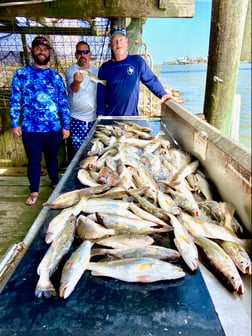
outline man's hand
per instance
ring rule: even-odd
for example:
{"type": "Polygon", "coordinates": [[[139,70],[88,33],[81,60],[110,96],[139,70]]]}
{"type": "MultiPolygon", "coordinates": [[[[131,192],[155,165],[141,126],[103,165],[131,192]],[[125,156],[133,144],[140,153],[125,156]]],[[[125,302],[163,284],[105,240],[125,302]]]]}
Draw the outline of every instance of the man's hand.
{"type": "Polygon", "coordinates": [[[77,82],[81,83],[82,82],[84,78],[83,74],[79,72],[75,72],[73,78],[75,82],[77,82]]]}
{"type": "Polygon", "coordinates": [[[161,100],[161,104],[162,103],[168,100],[173,100],[173,101],[178,103],[177,99],[174,97],[173,97],[171,93],[166,93],[166,94],[162,96],[161,100]]]}
{"type": "Polygon", "coordinates": [[[63,140],[68,138],[70,135],[70,131],[63,128],[62,130],[63,140]]]}
{"type": "Polygon", "coordinates": [[[17,137],[21,137],[22,135],[22,130],[20,126],[17,127],[13,128],[12,127],[12,132],[13,136],[17,137]]]}
{"type": "Polygon", "coordinates": [[[84,78],[83,74],[82,74],[79,72],[75,72],[73,77],[73,81],[70,85],[70,89],[71,88],[73,92],[78,92],[80,89],[80,85],[84,78]]]}

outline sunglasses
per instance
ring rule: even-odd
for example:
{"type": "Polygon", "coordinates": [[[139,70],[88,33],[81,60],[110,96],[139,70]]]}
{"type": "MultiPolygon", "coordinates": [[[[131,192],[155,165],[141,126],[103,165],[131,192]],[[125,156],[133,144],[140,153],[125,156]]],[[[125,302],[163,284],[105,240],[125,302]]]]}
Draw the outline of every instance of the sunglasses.
{"type": "Polygon", "coordinates": [[[86,55],[89,53],[89,50],[76,50],[76,54],[79,55],[83,54],[82,53],[86,55]]]}

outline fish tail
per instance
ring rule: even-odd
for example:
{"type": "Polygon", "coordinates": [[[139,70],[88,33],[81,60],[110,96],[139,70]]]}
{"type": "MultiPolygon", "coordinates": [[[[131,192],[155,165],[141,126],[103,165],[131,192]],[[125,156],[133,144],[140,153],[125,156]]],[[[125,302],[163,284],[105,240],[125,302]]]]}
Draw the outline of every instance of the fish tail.
{"type": "Polygon", "coordinates": [[[52,283],[49,278],[46,282],[44,280],[42,284],[41,278],[40,278],[35,289],[35,296],[39,298],[41,298],[44,296],[45,298],[49,298],[52,296],[56,296],[57,294],[55,289],[52,283]]]}

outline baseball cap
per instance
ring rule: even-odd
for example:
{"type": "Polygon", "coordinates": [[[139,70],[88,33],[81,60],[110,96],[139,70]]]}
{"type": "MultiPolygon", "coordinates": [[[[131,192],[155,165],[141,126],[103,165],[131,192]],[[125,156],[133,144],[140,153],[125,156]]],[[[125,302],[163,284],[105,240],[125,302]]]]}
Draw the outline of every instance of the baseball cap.
{"type": "Polygon", "coordinates": [[[122,27],[123,28],[116,28],[118,27],[115,28],[110,31],[110,39],[117,34],[121,34],[125,36],[127,36],[126,31],[126,29],[122,27]]]}
{"type": "Polygon", "coordinates": [[[50,49],[51,49],[50,43],[49,42],[45,37],[41,36],[37,36],[37,38],[36,36],[32,42],[32,47],[34,47],[38,45],[42,45],[40,44],[47,46],[49,50],[50,49]]]}

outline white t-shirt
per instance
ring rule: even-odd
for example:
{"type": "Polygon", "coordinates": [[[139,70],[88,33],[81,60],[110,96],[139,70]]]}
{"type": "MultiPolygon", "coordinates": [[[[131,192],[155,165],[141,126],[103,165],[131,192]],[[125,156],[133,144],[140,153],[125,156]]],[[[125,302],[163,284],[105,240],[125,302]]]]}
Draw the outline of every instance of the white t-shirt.
{"type": "MultiPolygon", "coordinates": [[[[83,121],[90,122],[96,120],[96,98],[97,84],[84,75],[84,79],[82,83],[78,92],[73,92],[69,85],[73,82],[73,77],[75,72],[79,71],[79,67],[77,64],[73,64],[66,70],[66,74],[65,72],[67,86],[70,112],[72,117],[83,121]]],[[[93,74],[97,76],[98,74],[98,69],[91,65],[87,70],[93,74]]]]}

